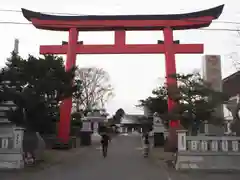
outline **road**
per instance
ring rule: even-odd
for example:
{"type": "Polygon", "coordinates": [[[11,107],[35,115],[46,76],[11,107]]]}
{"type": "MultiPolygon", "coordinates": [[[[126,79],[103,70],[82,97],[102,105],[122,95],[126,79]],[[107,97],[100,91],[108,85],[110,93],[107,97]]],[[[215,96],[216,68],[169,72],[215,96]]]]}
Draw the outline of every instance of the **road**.
{"type": "Polygon", "coordinates": [[[21,177],[13,177],[1,176],[0,180],[5,180],[9,179],[14,180],[74,180],[119,180],[199,180],[204,178],[206,180],[219,180],[228,179],[235,180],[239,179],[239,175],[231,175],[231,176],[224,174],[199,174],[194,173],[188,174],[178,173],[173,170],[167,170],[166,168],[158,166],[148,159],[144,159],[142,156],[140,139],[137,135],[127,136],[126,135],[115,138],[111,144],[110,144],[108,157],[105,159],[101,156],[101,152],[100,148],[93,147],[88,150],[84,155],[82,154],[70,161],[63,164],[57,165],[47,169],[39,171],[26,177],[27,176],[21,177]]]}

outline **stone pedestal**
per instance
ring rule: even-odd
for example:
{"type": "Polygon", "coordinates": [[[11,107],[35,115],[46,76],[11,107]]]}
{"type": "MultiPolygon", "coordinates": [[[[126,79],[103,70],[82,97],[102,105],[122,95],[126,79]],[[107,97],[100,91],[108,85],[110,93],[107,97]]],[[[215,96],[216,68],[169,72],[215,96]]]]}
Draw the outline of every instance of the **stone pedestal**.
{"type": "Polygon", "coordinates": [[[52,149],[57,149],[61,150],[64,149],[62,150],[66,149],[64,150],[71,149],[71,147],[70,140],[68,143],[64,143],[60,141],[56,141],[55,144],[54,144],[52,149]]]}
{"type": "Polygon", "coordinates": [[[154,133],[154,147],[160,147],[164,146],[165,140],[164,135],[165,134],[161,132],[159,133],[154,133]]]}
{"type": "Polygon", "coordinates": [[[40,135],[38,132],[36,134],[38,142],[37,145],[37,147],[34,153],[35,153],[36,160],[39,161],[43,160],[44,156],[44,152],[46,148],[46,145],[44,140],[40,135]]]}
{"type": "Polygon", "coordinates": [[[27,132],[27,130],[24,134],[23,143],[23,150],[24,152],[33,153],[34,157],[35,155],[36,160],[43,160],[43,155],[45,148],[46,150],[46,145],[43,139],[38,132],[27,132]]]}
{"type": "Polygon", "coordinates": [[[153,126],[154,142],[154,147],[159,147],[164,146],[165,141],[164,134],[165,128],[162,122],[162,120],[157,113],[154,113],[153,120],[153,126]]]}
{"type": "Polygon", "coordinates": [[[92,133],[88,131],[81,131],[80,134],[80,145],[83,146],[90,146],[92,143],[91,137],[92,133]]]}
{"type": "Polygon", "coordinates": [[[178,137],[177,132],[178,130],[182,130],[184,128],[180,125],[179,127],[174,127],[170,128],[168,132],[168,136],[166,142],[164,146],[165,151],[168,152],[176,152],[178,148],[178,137]]]}
{"type": "Polygon", "coordinates": [[[15,128],[17,127],[13,128],[9,131],[9,129],[4,132],[6,133],[2,133],[1,131],[0,138],[1,142],[0,151],[0,169],[19,169],[24,168],[23,147],[22,149],[23,135],[24,133],[22,128],[15,128]]]}
{"type": "Polygon", "coordinates": [[[92,133],[93,135],[92,126],[91,127],[92,123],[90,120],[85,120],[84,122],[83,120],[82,127],[80,133],[80,145],[85,146],[90,146],[91,144],[92,139],[91,138],[92,133]]]}

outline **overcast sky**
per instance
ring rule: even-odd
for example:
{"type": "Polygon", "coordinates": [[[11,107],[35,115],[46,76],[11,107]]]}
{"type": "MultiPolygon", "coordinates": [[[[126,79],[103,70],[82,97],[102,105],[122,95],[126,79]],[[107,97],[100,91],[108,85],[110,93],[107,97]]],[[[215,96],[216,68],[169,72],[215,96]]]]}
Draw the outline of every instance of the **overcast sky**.
{"type": "MultiPolygon", "coordinates": [[[[135,0],[71,0],[64,1],[54,0],[29,1],[31,0],[1,0],[1,5],[0,9],[17,10],[24,8],[36,11],[85,14],[164,14],[183,13],[206,9],[226,3],[222,16],[209,27],[204,30],[199,30],[179,31],[174,33],[175,40],[179,40],[183,43],[204,43],[205,47],[205,54],[221,54],[223,78],[236,71],[232,62],[227,56],[233,52],[238,52],[237,44],[240,44],[237,37],[237,32],[208,30],[206,29],[237,29],[240,25],[240,12],[239,5],[237,0],[219,0],[203,1],[181,0],[168,0],[164,1],[156,0],[139,1],[135,0]],[[221,23],[224,21],[239,22],[239,24],[235,23],[221,23]]],[[[114,113],[118,108],[122,108],[128,113],[141,113],[141,110],[134,108],[138,100],[150,95],[152,89],[164,80],[165,74],[164,55],[81,55],[77,57],[77,65],[81,67],[95,66],[103,68],[110,74],[111,80],[114,87],[116,96],[107,104],[107,108],[110,113],[114,113]]],[[[0,37],[1,41],[0,58],[0,66],[3,66],[7,57],[13,49],[14,38],[19,38],[20,42],[19,54],[25,57],[29,54],[35,55],[39,55],[39,44],[60,44],[62,40],[67,40],[67,32],[54,32],[39,30],[30,25],[21,25],[0,23],[0,37]]],[[[176,55],[177,72],[190,73],[195,69],[201,69],[202,59],[202,55],[176,55]]],[[[109,32],[85,32],[79,34],[79,40],[83,40],[85,44],[113,44],[113,33],[109,32]]],[[[154,43],[163,38],[161,31],[149,32],[127,32],[127,43],[154,43]]],[[[21,22],[27,22],[19,12],[7,12],[0,11],[0,22],[8,21],[21,22]]]]}

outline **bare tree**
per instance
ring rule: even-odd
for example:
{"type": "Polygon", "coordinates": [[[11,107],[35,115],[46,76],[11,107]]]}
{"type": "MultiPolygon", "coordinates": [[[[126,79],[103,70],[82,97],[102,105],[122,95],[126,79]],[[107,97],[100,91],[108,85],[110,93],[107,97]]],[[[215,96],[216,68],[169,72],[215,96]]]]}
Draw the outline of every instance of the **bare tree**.
{"type": "MultiPolygon", "coordinates": [[[[230,124],[231,126],[231,130],[236,133],[237,136],[240,136],[240,112],[240,103],[239,98],[232,98],[235,100],[231,100],[231,98],[230,98],[227,104],[227,108],[232,114],[233,120],[230,124]]],[[[234,39],[238,42],[236,42],[237,51],[233,52],[226,56],[233,61],[232,62],[232,63],[234,67],[237,71],[240,71],[240,55],[238,49],[240,46],[239,42],[240,32],[240,28],[238,28],[237,34],[234,39]]],[[[237,96],[239,96],[238,94],[237,96]]]]}
{"type": "Polygon", "coordinates": [[[77,112],[81,110],[79,109],[86,110],[97,108],[103,108],[106,102],[114,95],[113,93],[113,89],[110,83],[110,78],[108,73],[102,69],[93,67],[88,67],[90,68],[81,68],[76,71],[75,78],[76,80],[80,80],[81,84],[81,89],[74,97],[73,104],[77,112]]]}
{"type": "Polygon", "coordinates": [[[235,69],[238,71],[240,70],[240,58],[238,52],[233,52],[228,55],[226,56],[233,61],[232,62],[232,63],[235,69]]]}
{"type": "Polygon", "coordinates": [[[239,71],[240,69],[240,60],[239,49],[240,45],[239,43],[240,33],[240,29],[238,26],[238,31],[237,31],[235,35],[234,33],[234,39],[235,43],[234,41],[236,47],[235,51],[234,51],[227,55],[227,59],[228,57],[231,61],[232,59],[232,63],[236,70],[239,71]]]}

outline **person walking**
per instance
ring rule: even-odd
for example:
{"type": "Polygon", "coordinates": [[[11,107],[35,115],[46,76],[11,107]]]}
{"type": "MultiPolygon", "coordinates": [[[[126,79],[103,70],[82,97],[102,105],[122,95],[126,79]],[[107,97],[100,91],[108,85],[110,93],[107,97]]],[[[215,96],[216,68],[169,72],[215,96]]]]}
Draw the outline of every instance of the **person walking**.
{"type": "Polygon", "coordinates": [[[102,136],[101,142],[102,148],[103,157],[105,157],[103,158],[107,157],[108,147],[109,143],[111,140],[111,139],[108,133],[106,131],[104,134],[103,132],[101,136],[102,136]]]}
{"type": "Polygon", "coordinates": [[[143,136],[143,142],[144,144],[143,151],[144,149],[143,153],[144,157],[148,157],[149,153],[150,145],[149,137],[149,133],[144,133],[143,136]]]}

